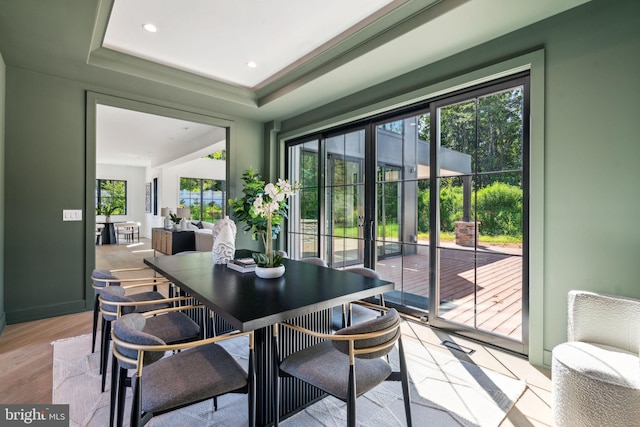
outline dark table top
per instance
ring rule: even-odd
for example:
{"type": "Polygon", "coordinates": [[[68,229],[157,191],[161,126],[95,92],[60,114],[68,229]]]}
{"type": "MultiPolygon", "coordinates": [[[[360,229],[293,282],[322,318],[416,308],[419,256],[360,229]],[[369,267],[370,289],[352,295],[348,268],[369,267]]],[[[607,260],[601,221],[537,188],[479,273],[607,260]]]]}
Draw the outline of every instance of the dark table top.
{"type": "Polygon", "coordinates": [[[172,256],[162,256],[146,258],[144,262],[194,296],[204,304],[241,331],[253,330],[296,317],[340,305],[344,303],[379,294],[394,289],[392,282],[365,277],[359,274],[326,268],[285,258],[286,273],[279,279],[260,279],[253,272],[241,273],[221,265],[214,264],[211,252],[204,252],[172,256]]]}

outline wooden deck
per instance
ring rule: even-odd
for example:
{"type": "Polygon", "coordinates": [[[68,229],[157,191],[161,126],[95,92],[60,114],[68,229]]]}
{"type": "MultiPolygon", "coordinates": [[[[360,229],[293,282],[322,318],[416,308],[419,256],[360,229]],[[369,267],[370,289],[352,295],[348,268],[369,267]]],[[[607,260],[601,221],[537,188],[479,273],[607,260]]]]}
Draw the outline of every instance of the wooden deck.
{"type": "MultiPolygon", "coordinates": [[[[522,264],[523,260],[520,249],[482,248],[475,254],[468,249],[452,245],[440,249],[440,316],[445,319],[464,324],[474,328],[493,332],[518,340],[522,340],[522,264]]],[[[416,245],[417,253],[403,256],[390,257],[379,260],[376,268],[381,274],[383,278],[395,282],[397,290],[421,297],[429,298],[429,245],[416,245]]],[[[427,309],[424,305],[418,308],[427,309]]],[[[421,299],[425,305],[427,300],[421,299]]]]}

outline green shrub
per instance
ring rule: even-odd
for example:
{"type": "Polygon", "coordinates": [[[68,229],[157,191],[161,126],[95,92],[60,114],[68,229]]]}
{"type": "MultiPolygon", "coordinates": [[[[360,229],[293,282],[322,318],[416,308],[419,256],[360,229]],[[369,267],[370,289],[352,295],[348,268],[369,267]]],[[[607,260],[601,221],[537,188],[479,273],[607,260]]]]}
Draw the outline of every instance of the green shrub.
{"type": "Polygon", "coordinates": [[[480,235],[487,235],[492,236],[505,235],[515,237],[522,237],[522,191],[519,187],[499,182],[495,182],[477,192],[477,218],[480,222],[479,231],[480,235]]]}
{"type": "Polygon", "coordinates": [[[453,186],[443,186],[440,190],[440,230],[444,232],[453,232],[455,227],[455,222],[462,220],[463,210],[463,192],[461,187],[453,186]]]}
{"type": "MultiPolygon", "coordinates": [[[[495,182],[477,191],[477,220],[481,222],[479,229],[480,235],[493,236],[507,236],[522,239],[522,191],[519,187],[499,182],[495,182]]],[[[440,205],[440,232],[454,232],[456,221],[462,220],[463,208],[463,195],[461,186],[443,186],[441,190],[440,205]]],[[[419,190],[418,197],[418,233],[429,233],[429,210],[430,194],[428,188],[419,190]]],[[[472,202],[475,208],[476,197],[472,193],[472,202]]]]}

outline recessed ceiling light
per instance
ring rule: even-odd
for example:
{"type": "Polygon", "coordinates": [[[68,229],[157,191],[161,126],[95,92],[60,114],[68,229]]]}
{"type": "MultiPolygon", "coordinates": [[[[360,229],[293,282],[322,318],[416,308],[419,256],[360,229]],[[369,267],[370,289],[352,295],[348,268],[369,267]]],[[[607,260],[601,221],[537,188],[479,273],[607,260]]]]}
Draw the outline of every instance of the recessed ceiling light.
{"type": "Polygon", "coordinates": [[[251,68],[255,68],[257,67],[257,63],[253,61],[250,61],[246,63],[247,67],[251,68]]]}
{"type": "Polygon", "coordinates": [[[145,23],[147,24],[142,25],[143,29],[144,29],[149,32],[154,33],[158,31],[158,29],[155,25],[150,23],[145,23]]]}

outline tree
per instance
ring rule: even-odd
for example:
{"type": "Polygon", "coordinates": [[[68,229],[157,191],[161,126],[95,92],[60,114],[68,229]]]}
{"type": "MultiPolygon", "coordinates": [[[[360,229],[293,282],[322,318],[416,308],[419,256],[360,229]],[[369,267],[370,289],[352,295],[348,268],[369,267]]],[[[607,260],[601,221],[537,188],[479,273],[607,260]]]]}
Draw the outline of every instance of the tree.
{"type": "Polygon", "coordinates": [[[96,207],[96,214],[108,216],[113,215],[122,215],[126,214],[126,181],[114,180],[98,180],[99,190],[99,194],[98,203],[96,207]]]}

